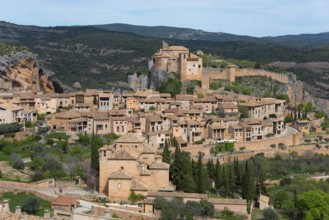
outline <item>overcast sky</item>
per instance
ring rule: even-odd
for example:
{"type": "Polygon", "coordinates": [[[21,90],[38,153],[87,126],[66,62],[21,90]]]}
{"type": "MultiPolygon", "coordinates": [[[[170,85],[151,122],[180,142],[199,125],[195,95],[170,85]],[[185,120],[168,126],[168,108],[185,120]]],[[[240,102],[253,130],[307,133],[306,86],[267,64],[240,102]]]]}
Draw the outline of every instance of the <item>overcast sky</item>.
{"type": "Polygon", "coordinates": [[[6,21],[18,24],[23,24],[47,26],[80,25],[122,23],[151,26],[163,25],[168,26],[193,28],[214,32],[224,32],[242,35],[259,36],[273,36],[291,34],[312,33],[329,32],[329,0],[151,0],[56,0],[0,0],[0,20],[6,21]]]}

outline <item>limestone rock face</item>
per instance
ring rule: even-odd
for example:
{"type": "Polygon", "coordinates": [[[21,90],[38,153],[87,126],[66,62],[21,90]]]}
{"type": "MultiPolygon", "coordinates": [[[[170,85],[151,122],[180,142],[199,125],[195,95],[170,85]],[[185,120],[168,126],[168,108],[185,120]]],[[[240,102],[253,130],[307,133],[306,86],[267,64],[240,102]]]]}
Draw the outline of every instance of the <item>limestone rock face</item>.
{"type": "Polygon", "coordinates": [[[149,88],[154,90],[158,90],[161,83],[162,82],[167,80],[168,78],[168,73],[166,71],[160,70],[154,71],[156,70],[152,70],[151,73],[150,85],[149,88]]]}
{"type": "Polygon", "coordinates": [[[52,93],[56,92],[53,80],[51,78],[51,73],[43,68],[39,63],[37,57],[33,54],[29,52],[23,51],[25,52],[20,52],[3,56],[0,56],[0,90],[5,91],[31,91],[29,92],[43,91],[47,93],[52,93]]]}
{"type": "Polygon", "coordinates": [[[317,110],[323,111],[329,114],[329,100],[327,99],[319,98],[315,97],[311,94],[305,90],[303,82],[297,79],[296,75],[292,74],[289,74],[288,88],[288,92],[287,93],[291,101],[290,105],[294,107],[300,103],[304,103],[311,102],[313,106],[316,106],[317,110]]]}
{"type": "Polygon", "coordinates": [[[74,82],[72,86],[77,89],[81,89],[82,87],[80,83],[78,82],[74,82]]]}
{"type": "Polygon", "coordinates": [[[137,91],[139,89],[148,89],[149,83],[149,77],[146,75],[142,74],[138,76],[137,73],[132,74],[134,75],[129,75],[128,78],[128,82],[129,86],[133,91],[137,91]]]}

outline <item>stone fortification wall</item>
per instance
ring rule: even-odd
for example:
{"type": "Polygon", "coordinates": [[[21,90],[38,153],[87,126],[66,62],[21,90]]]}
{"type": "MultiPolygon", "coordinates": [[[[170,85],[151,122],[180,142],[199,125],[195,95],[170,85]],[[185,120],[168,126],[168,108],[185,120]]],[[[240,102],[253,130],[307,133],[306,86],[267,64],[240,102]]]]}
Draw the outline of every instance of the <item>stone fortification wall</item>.
{"type": "Polygon", "coordinates": [[[56,186],[55,185],[55,181],[52,177],[51,179],[48,179],[32,183],[10,182],[12,181],[0,181],[0,186],[4,188],[4,187],[9,188],[18,189],[22,188],[29,189],[42,189],[52,187],[56,186]]]}
{"type": "Polygon", "coordinates": [[[217,79],[228,80],[232,82],[234,82],[236,77],[249,76],[262,76],[267,77],[285,84],[288,84],[288,75],[271,72],[265,70],[251,69],[240,69],[232,68],[232,67],[227,69],[215,68],[205,68],[203,69],[202,78],[202,88],[205,89],[209,89],[209,85],[211,80],[217,79]]]}
{"type": "Polygon", "coordinates": [[[248,76],[262,76],[267,77],[285,84],[288,84],[288,75],[284,74],[282,74],[271,72],[265,70],[251,69],[238,69],[237,71],[236,69],[235,77],[248,76]]]}
{"type": "Polygon", "coordinates": [[[299,132],[298,133],[286,136],[285,137],[273,138],[265,140],[254,141],[242,142],[237,142],[235,145],[235,150],[239,150],[241,146],[242,147],[245,147],[245,150],[251,151],[255,151],[266,150],[271,149],[270,145],[275,144],[277,148],[278,146],[278,144],[281,143],[285,144],[287,147],[290,146],[297,145],[301,144],[302,134],[303,133],[299,132]]]}

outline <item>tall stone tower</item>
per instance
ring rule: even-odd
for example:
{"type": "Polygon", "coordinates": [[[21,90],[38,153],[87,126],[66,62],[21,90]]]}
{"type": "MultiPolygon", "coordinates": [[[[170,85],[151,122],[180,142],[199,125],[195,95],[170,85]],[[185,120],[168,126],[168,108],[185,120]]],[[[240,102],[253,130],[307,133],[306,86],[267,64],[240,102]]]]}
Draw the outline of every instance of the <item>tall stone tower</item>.
{"type": "Polygon", "coordinates": [[[229,82],[234,82],[235,80],[235,75],[237,67],[236,65],[230,64],[232,65],[228,65],[227,68],[227,73],[226,71],[227,76],[227,80],[231,81],[229,82]]]}

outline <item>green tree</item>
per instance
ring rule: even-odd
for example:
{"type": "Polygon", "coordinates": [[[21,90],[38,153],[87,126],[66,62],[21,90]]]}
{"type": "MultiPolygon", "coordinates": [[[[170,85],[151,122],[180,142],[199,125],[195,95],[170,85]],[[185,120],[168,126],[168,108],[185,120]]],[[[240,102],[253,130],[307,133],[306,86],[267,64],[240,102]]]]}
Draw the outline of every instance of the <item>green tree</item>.
{"type": "Polygon", "coordinates": [[[215,171],[216,173],[215,167],[212,161],[212,160],[209,159],[207,163],[207,172],[210,178],[213,179],[215,178],[215,171]]]}
{"type": "Polygon", "coordinates": [[[275,210],[271,208],[266,208],[268,209],[264,209],[263,214],[264,219],[269,220],[278,220],[280,219],[278,214],[275,210]]]}
{"type": "Polygon", "coordinates": [[[305,105],[304,112],[305,110],[305,114],[304,117],[307,118],[307,113],[311,112],[313,110],[313,106],[311,102],[309,102],[305,105]]]}
{"type": "Polygon", "coordinates": [[[305,216],[305,219],[315,219],[313,220],[329,219],[329,195],[321,190],[314,190],[316,191],[311,191],[305,192],[300,195],[298,199],[298,205],[299,207],[303,212],[305,216]]]}
{"type": "Polygon", "coordinates": [[[25,212],[29,214],[36,214],[36,213],[38,210],[40,206],[40,202],[39,201],[36,197],[32,196],[27,196],[22,202],[22,203],[21,207],[23,212],[25,212]]]}
{"type": "Polygon", "coordinates": [[[64,144],[63,142],[62,149],[65,154],[69,153],[68,152],[68,139],[65,139],[64,144]]]}
{"type": "Polygon", "coordinates": [[[218,191],[220,189],[222,185],[221,174],[221,167],[218,159],[217,159],[215,171],[215,186],[218,191]]]}
{"type": "Polygon", "coordinates": [[[99,169],[99,154],[97,144],[96,145],[96,140],[94,132],[92,133],[91,144],[91,168],[96,171],[100,170],[99,169]]]}
{"type": "Polygon", "coordinates": [[[154,106],[150,106],[149,109],[149,111],[155,111],[156,109],[156,107],[154,106]]]}
{"type": "Polygon", "coordinates": [[[185,176],[188,174],[192,175],[191,163],[190,160],[189,155],[185,152],[181,152],[180,148],[178,147],[177,146],[174,155],[173,162],[170,167],[170,177],[173,182],[176,186],[177,190],[189,189],[193,186],[193,182],[190,182],[191,186],[188,186],[188,183],[185,182],[189,179],[189,176],[185,176]]]}
{"type": "Polygon", "coordinates": [[[305,107],[303,103],[299,103],[301,104],[298,104],[297,108],[298,114],[298,118],[303,118],[303,116],[301,114],[304,108],[305,107]]]}
{"type": "Polygon", "coordinates": [[[166,163],[170,164],[170,159],[171,153],[169,149],[169,144],[167,140],[165,140],[165,144],[162,155],[162,161],[166,163]]]}
{"type": "Polygon", "coordinates": [[[250,213],[251,203],[254,193],[254,180],[252,170],[250,166],[248,161],[246,161],[245,164],[244,176],[243,181],[244,179],[242,190],[242,194],[243,198],[247,200],[247,208],[248,214],[250,213]]]}
{"type": "Polygon", "coordinates": [[[242,176],[241,169],[238,158],[237,158],[235,159],[234,160],[234,165],[233,163],[234,169],[235,182],[236,190],[237,190],[241,189],[242,181],[242,176]]]}
{"type": "Polygon", "coordinates": [[[200,215],[203,217],[209,217],[213,216],[215,212],[214,205],[211,203],[205,200],[201,200],[200,203],[200,215]]]}
{"type": "Polygon", "coordinates": [[[196,183],[196,192],[199,193],[204,193],[205,191],[205,172],[204,167],[202,163],[202,153],[199,152],[199,154],[197,166],[197,172],[195,181],[196,183]]]}
{"type": "Polygon", "coordinates": [[[187,193],[191,193],[195,192],[195,183],[191,173],[188,173],[183,176],[182,186],[182,190],[187,193]]]}

